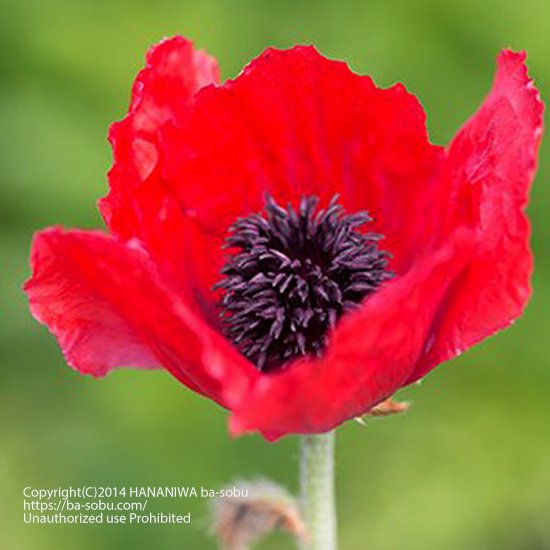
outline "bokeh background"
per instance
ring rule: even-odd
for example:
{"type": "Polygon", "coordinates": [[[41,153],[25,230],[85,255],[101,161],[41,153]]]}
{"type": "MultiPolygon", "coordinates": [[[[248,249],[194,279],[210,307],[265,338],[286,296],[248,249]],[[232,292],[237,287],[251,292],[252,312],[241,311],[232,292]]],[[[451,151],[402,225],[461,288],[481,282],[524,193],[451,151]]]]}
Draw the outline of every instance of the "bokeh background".
{"type": "MultiPolygon", "coordinates": [[[[327,56],[347,60],[356,71],[371,74],[381,86],[400,80],[422,99],[433,141],[445,145],[490,89],[496,53],[505,46],[528,50],[530,71],[546,99],[550,99],[550,3],[537,0],[515,2],[464,0],[371,1],[221,0],[179,1],[81,0],[3,0],[0,9],[0,190],[1,305],[0,342],[0,548],[24,550],[159,548],[209,549],[216,545],[207,535],[207,502],[199,499],[183,504],[159,501],[152,511],[192,511],[193,526],[56,526],[22,525],[22,489],[26,486],[47,487],[89,485],[202,485],[218,487],[235,478],[264,474],[296,487],[297,443],[293,437],[271,446],[255,436],[232,441],[227,437],[225,412],[186,390],[164,372],[119,371],[98,382],[81,377],[66,366],[53,338],[30,317],[20,286],[28,274],[28,252],[32,231],[53,224],[91,228],[103,226],[94,204],[104,194],[111,153],[105,137],[110,122],[124,115],[133,78],[148,47],[165,35],[184,34],[219,58],[224,77],[232,77],[265,47],[313,43],[327,56]]],[[[536,263],[535,296],[526,314],[513,328],[433,372],[422,384],[401,392],[414,406],[407,415],[368,422],[366,428],[352,422],[339,430],[338,485],[342,550],[488,550],[538,550],[550,548],[550,368],[548,338],[550,315],[550,180],[549,144],[546,140],[530,207],[536,263]]],[[[291,547],[289,539],[276,535],[260,546],[266,550],[291,547]]]]}

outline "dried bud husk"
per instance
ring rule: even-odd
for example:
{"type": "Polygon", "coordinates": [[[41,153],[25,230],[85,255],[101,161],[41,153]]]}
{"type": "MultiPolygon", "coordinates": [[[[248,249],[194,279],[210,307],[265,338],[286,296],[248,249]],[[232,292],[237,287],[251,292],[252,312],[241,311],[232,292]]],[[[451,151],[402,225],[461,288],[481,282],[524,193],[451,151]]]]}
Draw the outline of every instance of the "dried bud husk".
{"type": "Polygon", "coordinates": [[[394,401],[391,397],[380,403],[374,407],[364,415],[355,419],[361,424],[364,424],[364,418],[368,416],[376,417],[393,415],[407,411],[411,405],[407,402],[400,402],[394,401]]]}
{"type": "Polygon", "coordinates": [[[306,540],[306,527],[295,498],[283,488],[268,480],[260,480],[252,482],[238,482],[230,487],[237,488],[242,496],[230,496],[218,497],[213,501],[212,510],[212,528],[222,550],[248,550],[262,538],[277,529],[287,532],[303,542],[306,540]]]}
{"type": "Polygon", "coordinates": [[[392,400],[394,399],[389,398],[372,408],[366,415],[373,416],[386,416],[404,412],[409,409],[410,405],[408,402],[399,402],[392,400]]]}

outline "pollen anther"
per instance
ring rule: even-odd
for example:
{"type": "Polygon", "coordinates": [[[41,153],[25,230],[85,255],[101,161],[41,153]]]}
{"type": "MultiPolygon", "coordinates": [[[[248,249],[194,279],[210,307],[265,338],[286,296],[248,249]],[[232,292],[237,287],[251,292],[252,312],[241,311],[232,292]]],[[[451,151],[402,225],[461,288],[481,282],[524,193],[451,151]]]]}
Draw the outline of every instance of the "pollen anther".
{"type": "Polygon", "coordinates": [[[222,321],[227,335],[261,371],[273,371],[294,357],[308,354],[319,355],[324,348],[329,331],[343,314],[356,306],[393,275],[387,268],[389,254],[377,248],[381,236],[371,232],[362,232],[358,229],[372,220],[366,212],[346,214],[335,195],[325,209],[318,209],[319,200],[316,196],[302,197],[298,210],[289,204],[285,210],[270,196],[266,197],[265,215],[255,213],[239,219],[231,226],[225,247],[236,251],[227,261],[222,271],[223,279],[215,286],[225,290],[222,302],[222,321]]]}

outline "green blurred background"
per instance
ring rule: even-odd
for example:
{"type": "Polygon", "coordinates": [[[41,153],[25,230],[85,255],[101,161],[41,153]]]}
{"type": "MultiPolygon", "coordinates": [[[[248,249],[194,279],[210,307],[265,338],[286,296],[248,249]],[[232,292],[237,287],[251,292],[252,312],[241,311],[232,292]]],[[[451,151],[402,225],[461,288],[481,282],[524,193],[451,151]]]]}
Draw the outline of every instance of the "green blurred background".
{"type": "MultiPolygon", "coordinates": [[[[258,437],[229,440],[224,411],[186,390],[164,372],[117,371],[99,382],[80,376],[66,366],[53,338],[30,317],[20,286],[28,274],[28,252],[32,231],[51,224],[92,228],[102,226],[94,201],[106,192],[105,174],[112,159],[105,135],[110,122],[124,115],[133,78],[148,47],[165,35],[184,34],[219,58],[224,78],[233,76],[266,46],[286,47],[300,42],[314,43],[325,55],[346,60],[358,72],[371,74],[381,86],[400,80],[424,102],[433,142],[445,144],[478,106],[491,85],[497,51],[506,46],[529,51],[529,68],[544,96],[550,97],[549,3],[538,0],[515,2],[462,0],[368,1],[319,0],[312,2],[254,0],[148,1],[3,0],[0,9],[0,245],[2,253],[0,347],[0,548],[21,550],[160,548],[215,549],[215,542],[206,536],[206,501],[198,499],[183,505],[160,501],[152,510],[193,512],[193,526],[58,526],[23,525],[21,492],[24,486],[201,484],[216,487],[236,478],[264,474],[295,487],[298,451],[294,437],[270,446],[258,437]]],[[[550,189],[545,183],[550,175],[548,140],[541,150],[541,166],[530,205],[536,259],[535,296],[526,314],[513,328],[437,370],[422,383],[401,393],[415,405],[407,415],[369,422],[365,428],[351,422],[339,431],[338,484],[342,550],[371,550],[537,550],[550,548],[550,364],[547,338],[550,306],[550,189]]],[[[291,547],[286,537],[274,536],[260,547],[267,549],[291,547]]]]}

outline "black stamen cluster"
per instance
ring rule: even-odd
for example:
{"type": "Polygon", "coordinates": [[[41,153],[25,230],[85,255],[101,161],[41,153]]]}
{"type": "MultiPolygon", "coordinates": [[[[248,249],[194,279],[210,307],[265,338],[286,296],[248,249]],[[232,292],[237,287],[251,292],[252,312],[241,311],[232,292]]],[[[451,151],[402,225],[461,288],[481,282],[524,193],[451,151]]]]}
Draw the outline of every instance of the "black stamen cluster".
{"type": "Polygon", "coordinates": [[[222,320],[227,335],[261,371],[270,371],[279,367],[292,357],[308,354],[318,355],[325,346],[328,331],[342,314],[354,307],[393,275],[387,269],[387,253],[378,249],[377,242],[381,237],[372,233],[361,233],[356,229],[372,220],[365,211],[347,215],[335,195],[326,209],[318,209],[319,198],[312,196],[302,198],[297,211],[290,204],[285,210],[268,195],[265,209],[266,215],[254,214],[238,220],[232,225],[226,247],[241,249],[229,258],[221,273],[226,277],[215,286],[224,289],[222,320]]]}

